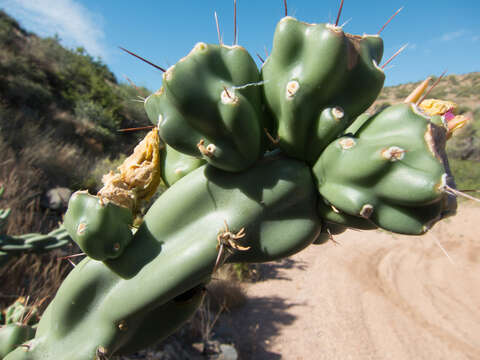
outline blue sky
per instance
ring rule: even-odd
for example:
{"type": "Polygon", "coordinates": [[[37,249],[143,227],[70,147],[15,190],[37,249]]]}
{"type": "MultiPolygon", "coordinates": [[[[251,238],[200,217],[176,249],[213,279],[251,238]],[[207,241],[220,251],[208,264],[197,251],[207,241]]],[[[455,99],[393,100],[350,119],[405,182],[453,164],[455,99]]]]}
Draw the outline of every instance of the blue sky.
{"type": "MultiPolygon", "coordinates": [[[[0,0],[0,7],[19,21],[25,28],[42,36],[60,35],[63,44],[69,47],[84,46],[92,56],[99,56],[116,75],[120,82],[128,77],[138,85],[146,86],[153,91],[161,86],[161,72],[122,52],[117,46],[122,46],[141,55],[163,67],[172,65],[191,50],[196,42],[219,43],[213,12],[217,12],[224,43],[232,43],[234,31],[233,20],[233,0],[174,1],[148,0],[136,1],[114,0],[0,0]]],[[[376,33],[398,8],[405,7],[382,33],[385,45],[384,62],[403,45],[408,43],[407,48],[386,69],[386,86],[420,80],[429,75],[440,75],[445,69],[450,74],[480,71],[480,0],[427,0],[423,1],[413,0],[345,0],[339,25],[345,23],[344,31],[355,34],[376,33]]],[[[237,0],[239,44],[247,48],[254,57],[257,52],[264,56],[266,47],[270,51],[275,25],[284,14],[283,0],[237,0]]],[[[307,22],[335,22],[341,0],[288,0],[288,11],[290,15],[307,22]]]]}

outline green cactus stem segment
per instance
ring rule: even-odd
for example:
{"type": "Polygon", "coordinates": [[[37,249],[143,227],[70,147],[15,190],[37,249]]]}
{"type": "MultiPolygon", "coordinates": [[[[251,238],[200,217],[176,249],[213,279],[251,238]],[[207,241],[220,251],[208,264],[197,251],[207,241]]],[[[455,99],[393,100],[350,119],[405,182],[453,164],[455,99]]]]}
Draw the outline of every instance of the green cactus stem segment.
{"type": "MultiPolygon", "coordinates": [[[[269,155],[252,168],[240,173],[227,172],[205,164],[179,180],[159,197],[147,213],[142,224],[128,246],[118,258],[101,262],[87,258],[78,264],[63,283],[40,322],[36,337],[32,340],[28,360],[38,360],[44,358],[66,358],[74,360],[85,360],[93,358],[99,344],[108,350],[108,355],[138,348],[158,339],[158,334],[165,336],[190,315],[197,303],[175,301],[178,296],[205,283],[212,273],[219,253],[219,235],[229,244],[231,252],[225,262],[260,262],[273,260],[294,254],[312,243],[321,233],[321,221],[316,212],[317,194],[310,170],[304,163],[278,155],[269,155]],[[125,332],[117,326],[123,321],[129,326],[125,332]]],[[[109,219],[104,209],[97,209],[98,199],[86,194],[78,194],[72,203],[69,217],[75,230],[82,221],[92,222],[88,214],[96,211],[95,218],[109,219]]],[[[108,221],[97,221],[95,234],[98,242],[102,243],[114,237],[105,227],[108,221]]],[[[7,360],[25,359],[19,349],[8,355],[7,360]]],[[[125,222],[117,216],[108,229],[120,228],[125,222]]],[[[85,235],[93,228],[88,225],[85,235]]]]}
{"type": "Polygon", "coordinates": [[[253,59],[243,47],[237,46],[214,45],[198,43],[193,50],[165,73],[161,89],[147,98],[145,102],[145,109],[151,121],[158,126],[161,138],[174,149],[187,155],[203,159],[212,165],[227,171],[241,171],[253,165],[261,156],[264,150],[263,128],[267,127],[264,122],[260,85],[260,74],[253,59]]]}
{"type": "Polygon", "coordinates": [[[308,24],[286,16],[278,24],[275,32],[272,51],[262,68],[262,77],[265,82],[263,87],[266,106],[273,119],[280,140],[279,145],[289,155],[313,164],[324,148],[348,127],[352,121],[372,104],[382,88],[385,76],[383,72],[378,66],[383,54],[383,43],[380,37],[376,35],[357,36],[344,33],[341,28],[330,24],[308,24]]]}
{"type": "Polygon", "coordinates": [[[431,123],[427,117],[412,104],[399,104],[387,108],[376,115],[363,119],[355,134],[349,134],[331,143],[322,154],[313,169],[321,196],[337,209],[339,213],[368,219],[378,226],[391,231],[408,234],[421,234],[438,220],[455,212],[456,204],[454,197],[445,192],[443,183],[455,188],[445,152],[446,130],[431,123]]]}
{"type": "Polygon", "coordinates": [[[125,207],[119,206],[101,197],[91,195],[86,192],[76,192],[72,196],[69,202],[69,206],[64,221],[64,225],[72,238],[87,255],[94,259],[102,261],[115,258],[121,255],[125,248],[130,242],[133,236],[130,228],[133,222],[133,216],[131,211],[125,207]]]}

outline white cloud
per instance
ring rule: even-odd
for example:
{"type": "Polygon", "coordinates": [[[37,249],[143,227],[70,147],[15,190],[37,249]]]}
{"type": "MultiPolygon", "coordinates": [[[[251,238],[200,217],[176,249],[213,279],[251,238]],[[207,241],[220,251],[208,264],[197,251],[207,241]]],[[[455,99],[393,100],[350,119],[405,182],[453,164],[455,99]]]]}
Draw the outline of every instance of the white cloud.
{"type": "Polygon", "coordinates": [[[446,42],[454,40],[467,34],[467,31],[465,30],[459,30],[457,31],[443,34],[440,38],[440,40],[446,42]]]}
{"type": "Polygon", "coordinates": [[[41,36],[51,36],[58,34],[61,39],[63,44],[72,47],[82,46],[93,56],[98,56],[104,59],[107,57],[106,47],[103,42],[104,38],[104,33],[102,28],[103,18],[98,14],[93,13],[83,6],[74,0],[0,0],[0,6],[8,13],[19,21],[27,30],[32,31],[41,36]]]}

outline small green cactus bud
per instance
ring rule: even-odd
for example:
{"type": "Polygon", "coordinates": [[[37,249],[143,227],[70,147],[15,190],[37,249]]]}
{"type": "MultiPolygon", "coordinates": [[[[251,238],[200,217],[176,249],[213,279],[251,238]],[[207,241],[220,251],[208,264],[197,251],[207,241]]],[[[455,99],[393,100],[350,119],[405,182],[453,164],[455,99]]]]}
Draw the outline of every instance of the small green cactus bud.
{"type": "Polygon", "coordinates": [[[128,209],[117,205],[108,200],[101,197],[88,194],[88,192],[77,192],[72,195],[64,221],[64,225],[72,238],[87,255],[92,258],[101,261],[116,258],[122,254],[124,249],[130,242],[132,238],[132,234],[130,227],[133,222],[132,212],[128,209]]]}

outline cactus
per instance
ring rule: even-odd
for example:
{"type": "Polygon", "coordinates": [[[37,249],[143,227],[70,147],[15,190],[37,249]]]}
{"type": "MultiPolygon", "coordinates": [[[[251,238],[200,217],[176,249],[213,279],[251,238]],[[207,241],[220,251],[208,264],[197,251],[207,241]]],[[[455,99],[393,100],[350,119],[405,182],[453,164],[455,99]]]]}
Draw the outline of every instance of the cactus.
{"type": "Polygon", "coordinates": [[[290,17],[284,17],[278,24],[275,33],[272,53],[263,65],[262,72],[266,105],[272,114],[277,128],[280,147],[288,154],[311,164],[315,162],[322,150],[358,116],[370,106],[378,95],[383,85],[385,75],[377,65],[381,60],[383,52],[383,40],[377,35],[356,36],[344,33],[341,27],[330,24],[307,24],[290,17]]]}
{"type": "Polygon", "coordinates": [[[79,191],[71,198],[65,220],[65,228],[88,256],[67,277],[43,315],[34,338],[7,355],[6,360],[33,360],[66,358],[74,360],[105,359],[112,355],[135,351],[168,335],[191,315],[203,300],[205,284],[223,263],[265,262],[289,256],[314,243],[320,244],[349,228],[365,230],[381,228],[394,232],[413,234],[423,233],[437,221],[455,212],[456,202],[451,193],[455,186],[445,153],[445,141],[465,120],[454,116],[452,106],[419,101],[419,107],[410,103],[418,100],[417,95],[408,98],[409,103],[392,106],[375,115],[361,114],[373,103],[383,84],[385,74],[378,66],[384,50],[380,36],[354,36],[331,24],[307,24],[286,16],[277,26],[272,53],[259,73],[250,55],[240,46],[197,44],[190,54],[164,73],[162,88],[145,100],[145,111],[156,126],[118,170],[103,177],[105,185],[96,196],[79,191]],[[143,202],[152,196],[161,178],[169,188],[156,200],[137,229],[132,228],[133,219],[140,211],[143,202]],[[268,137],[278,149],[266,151],[268,137]]]}
{"type": "Polygon", "coordinates": [[[437,221],[455,212],[456,204],[453,197],[445,191],[445,186],[455,187],[449,168],[445,152],[446,131],[433,123],[412,104],[399,104],[388,108],[368,119],[355,134],[343,136],[330,144],[321,155],[313,169],[318,182],[319,192],[325,201],[340,212],[370,220],[379,227],[395,232],[409,234],[420,234],[425,232],[437,221]]]}
{"type": "MultiPolygon", "coordinates": [[[[316,213],[316,190],[308,167],[300,162],[280,156],[271,155],[249,170],[239,174],[226,172],[209,165],[202,166],[177,182],[162,194],[145,216],[144,221],[123,253],[118,258],[97,261],[87,258],[77,265],[64,282],[40,323],[36,338],[29,343],[31,350],[19,349],[10,355],[14,358],[23,354],[27,359],[42,355],[51,358],[88,359],[93,357],[99,348],[107,349],[109,354],[119,351],[134,335],[139,327],[153,328],[153,324],[141,324],[169,313],[164,307],[170,308],[172,299],[207,282],[217,261],[220,247],[228,249],[220,262],[253,262],[268,261],[291,255],[309,245],[319,235],[321,225],[316,213]],[[234,239],[244,229],[244,238],[234,239]],[[119,324],[124,324],[127,330],[122,330],[119,324]]],[[[170,329],[171,325],[162,318],[155,326],[159,334],[166,333],[165,328],[170,329]]],[[[185,320],[182,312],[173,312],[169,318],[185,320]]],[[[74,217],[75,208],[70,205],[66,217],[74,217]]]]}
{"type": "Polygon", "coordinates": [[[246,50],[240,46],[209,45],[199,42],[188,55],[165,72],[161,89],[146,99],[145,108],[150,120],[157,125],[162,139],[169,145],[179,151],[191,156],[202,158],[212,165],[228,171],[240,171],[247,168],[260,158],[263,152],[262,143],[263,134],[261,92],[259,87],[260,75],[255,63],[246,50]]]}

